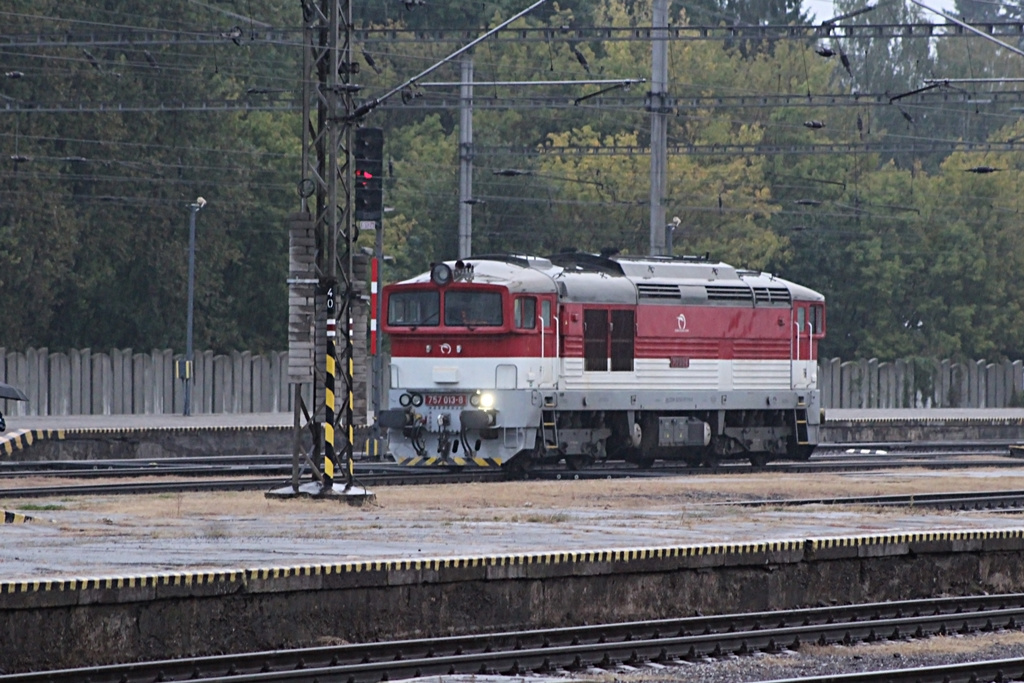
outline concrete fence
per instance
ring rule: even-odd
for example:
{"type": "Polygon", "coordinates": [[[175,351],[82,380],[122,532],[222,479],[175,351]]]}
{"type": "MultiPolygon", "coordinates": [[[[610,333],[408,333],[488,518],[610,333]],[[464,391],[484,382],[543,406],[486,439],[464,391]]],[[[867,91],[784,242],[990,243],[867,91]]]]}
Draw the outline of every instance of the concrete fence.
{"type": "MultiPolygon", "coordinates": [[[[149,353],[134,353],[132,349],[112,350],[108,353],[95,353],[88,349],[51,354],[45,347],[14,353],[0,347],[0,380],[17,386],[28,396],[28,402],[0,401],[0,412],[13,415],[85,415],[181,413],[183,409],[184,383],[175,374],[175,361],[184,359],[182,354],[174,355],[171,350],[154,350],[149,353]]],[[[274,352],[259,356],[243,351],[220,356],[208,351],[196,354],[193,388],[193,414],[268,412],[292,411],[292,393],[288,385],[286,352],[274,352]]]]}
{"type": "MultiPolygon", "coordinates": [[[[0,381],[16,385],[28,395],[28,402],[0,401],[0,412],[13,415],[145,414],[182,413],[184,383],[175,376],[175,361],[183,358],[167,349],[135,354],[132,349],[112,350],[108,353],[95,353],[88,349],[51,354],[46,348],[15,352],[0,348],[0,381]]],[[[1024,407],[1024,365],[1021,361],[987,362],[914,359],[880,362],[876,359],[848,361],[835,358],[819,362],[819,386],[825,408],[975,408],[1024,407]]],[[[291,412],[293,408],[285,351],[256,355],[244,351],[219,356],[209,351],[196,354],[193,393],[193,414],[272,412],[291,412]]]]}
{"type": "Polygon", "coordinates": [[[820,361],[818,383],[822,393],[822,403],[827,408],[875,409],[880,408],[983,408],[1024,407],[1024,363],[1017,361],[987,362],[983,360],[959,362],[919,358],[880,362],[876,359],[849,361],[834,358],[820,361]]]}

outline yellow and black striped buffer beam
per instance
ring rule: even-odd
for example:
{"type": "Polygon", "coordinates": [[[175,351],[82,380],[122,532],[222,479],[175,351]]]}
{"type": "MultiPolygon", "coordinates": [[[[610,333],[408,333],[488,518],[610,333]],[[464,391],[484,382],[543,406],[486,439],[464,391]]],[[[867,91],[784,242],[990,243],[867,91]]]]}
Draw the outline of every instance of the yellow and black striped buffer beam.
{"type": "Polygon", "coordinates": [[[495,458],[474,457],[470,458],[460,457],[451,457],[447,458],[435,457],[425,457],[416,456],[408,458],[396,457],[396,463],[403,466],[414,467],[500,467],[504,464],[502,460],[495,458]]]}

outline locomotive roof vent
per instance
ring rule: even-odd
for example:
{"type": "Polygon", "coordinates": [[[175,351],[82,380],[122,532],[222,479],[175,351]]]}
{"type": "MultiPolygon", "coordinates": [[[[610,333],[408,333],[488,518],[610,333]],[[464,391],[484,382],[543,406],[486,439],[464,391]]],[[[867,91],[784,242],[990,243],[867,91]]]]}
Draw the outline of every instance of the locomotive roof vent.
{"type": "Polygon", "coordinates": [[[637,284],[637,288],[640,298],[651,299],[667,299],[676,300],[680,299],[680,293],[679,286],[675,284],[671,284],[649,283],[641,282],[637,284]]]}
{"type": "Polygon", "coordinates": [[[778,304],[782,303],[789,304],[792,298],[789,289],[785,287],[761,287],[755,286],[754,289],[755,302],[765,304],[778,304]]]}
{"type": "Polygon", "coordinates": [[[750,288],[744,285],[715,285],[707,284],[705,287],[709,301],[732,302],[752,302],[754,297],[750,288]]]}
{"type": "Polygon", "coordinates": [[[677,284],[673,283],[661,283],[646,281],[636,282],[637,293],[640,300],[655,303],[681,303],[699,304],[706,303],[708,298],[706,289],[704,285],[687,282],[677,284]]]}

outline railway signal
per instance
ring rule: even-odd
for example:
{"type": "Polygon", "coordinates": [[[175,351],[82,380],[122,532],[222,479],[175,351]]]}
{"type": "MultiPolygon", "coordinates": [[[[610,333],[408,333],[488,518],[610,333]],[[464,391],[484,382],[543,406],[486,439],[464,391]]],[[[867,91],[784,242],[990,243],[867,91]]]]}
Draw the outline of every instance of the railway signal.
{"type": "Polygon", "coordinates": [[[355,220],[360,221],[380,221],[382,217],[383,201],[383,130],[379,128],[360,128],[355,131],[354,149],[355,199],[355,220]]]}

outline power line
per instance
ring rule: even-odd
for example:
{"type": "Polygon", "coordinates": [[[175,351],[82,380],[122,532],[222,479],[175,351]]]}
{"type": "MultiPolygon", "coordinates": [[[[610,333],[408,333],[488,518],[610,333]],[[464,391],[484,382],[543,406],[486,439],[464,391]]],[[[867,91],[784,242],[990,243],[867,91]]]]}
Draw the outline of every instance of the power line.
{"type": "MultiPolygon", "coordinates": [[[[772,95],[719,95],[669,98],[667,105],[677,111],[739,108],[744,109],[891,106],[893,97],[888,93],[818,94],[791,93],[772,95]]],[[[287,112],[301,111],[301,104],[293,101],[247,102],[237,100],[209,101],[196,103],[126,104],[79,104],[8,101],[6,97],[0,104],[0,113],[111,113],[134,112],[152,113],[192,111],[206,112],[264,111],[287,112]]],[[[473,108],[496,110],[561,109],[631,110],[644,113],[644,97],[593,98],[581,106],[573,96],[557,97],[493,97],[474,95],[473,108]]],[[[1024,104],[1024,91],[1003,91],[977,92],[932,90],[908,96],[899,101],[904,106],[920,105],[933,107],[943,104],[1024,104]]],[[[458,109],[461,103],[458,97],[428,95],[404,102],[383,103],[379,108],[393,111],[416,110],[458,109]]],[[[288,92],[251,88],[242,94],[248,97],[293,94],[288,92]]]]}
{"type": "MultiPolygon", "coordinates": [[[[805,40],[817,38],[848,39],[932,38],[965,37],[967,32],[952,21],[944,23],[914,22],[903,23],[861,24],[840,23],[791,25],[751,25],[729,26],[716,25],[674,26],[659,30],[664,32],[664,38],[670,41],[740,41],[805,40]]],[[[574,42],[589,41],[612,42],[628,41],[651,42],[655,31],[654,27],[600,27],[556,28],[516,28],[496,37],[496,42],[574,42]]],[[[469,31],[398,29],[356,29],[353,34],[356,40],[371,43],[443,43],[464,41],[469,31]]],[[[990,36],[1019,37],[1024,33],[1024,22],[1020,21],[988,22],[975,28],[990,36]]]]}
{"type": "MultiPolygon", "coordinates": [[[[718,25],[674,26],[662,29],[668,41],[740,41],[805,40],[825,38],[838,39],[890,39],[971,37],[971,33],[950,20],[945,23],[916,22],[873,24],[850,24],[754,25],[724,26],[718,25]]],[[[187,44],[202,45],[223,44],[234,41],[221,30],[197,31],[122,28],[108,31],[71,31],[60,34],[42,34],[0,35],[0,48],[43,48],[105,46],[119,47],[187,44]]],[[[650,27],[623,27],[533,28],[507,29],[491,38],[491,42],[515,42],[576,43],[582,41],[618,42],[651,42],[655,30],[650,27]]],[[[410,44],[464,43],[479,36],[474,30],[372,29],[354,29],[353,40],[369,44],[410,44]]],[[[265,28],[244,32],[244,42],[286,45],[301,47],[302,28],[265,28]]],[[[980,33],[995,37],[1020,37],[1024,32],[1024,22],[1020,21],[989,22],[974,28],[980,33]]]]}
{"type": "MultiPolygon", "coordinates": [[[[993,142],[937,141],[922,143],[901,141],[894,144],[879,142],[848,143],[776,144],[749,144],[671,145],[667,148],[670,154],[702,156],[750,156],[797,155],[871,154],[902,153],[915,153],[926,154],[960,152],[1007,152],[1024,151],[1024,142],[993,142]]],[[[562,146],[533,147],[521,146],[479,146],[474,149],[474,153],[479,156],[517,155],[531,157],[554,156],[584,156],[649,155],[649,147],[628,145],[578,146],[562,146]]]]}
{"type": "Polygon", "coordinates": [[[202,102],[190,104],[182,103],[163,103],[156,105],[106,104],[76,105],[61,104],[53,105],[4,101],[0,102],[0,113],[37,113],[64,114],[85,113],[90,114],[105,113],[109,114],[128,113],[174,113],[181,112],[224,113],[263,111],[278,112],[292,112],[301,111],[301,105],[281,102],[255,103],[241,102],[234,100],[215,102],[202,102]]]}

